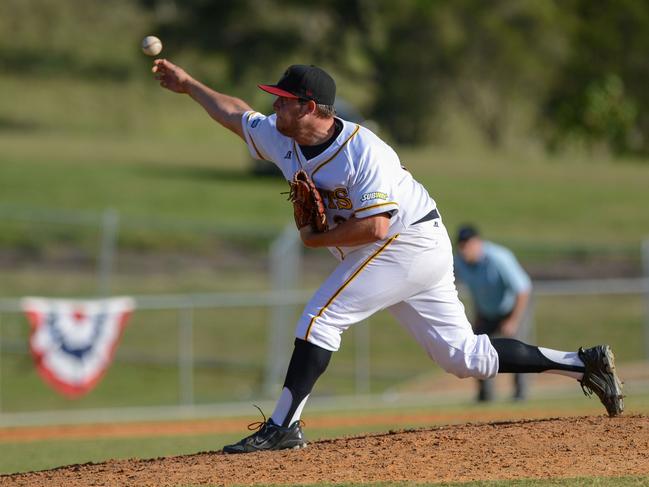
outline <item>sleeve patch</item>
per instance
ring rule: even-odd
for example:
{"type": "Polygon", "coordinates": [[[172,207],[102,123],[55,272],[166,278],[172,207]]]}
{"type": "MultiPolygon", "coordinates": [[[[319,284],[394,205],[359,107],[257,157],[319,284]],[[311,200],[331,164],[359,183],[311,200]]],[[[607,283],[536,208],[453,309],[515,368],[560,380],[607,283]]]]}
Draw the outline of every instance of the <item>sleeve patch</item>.
{"type": "Polygon", "coordinates": [[[360,201],[362,202],[379,199],[383,200],[387,200],[388,199],[388,195],[387,193],[375,191],[376,192],[369,192],[362,195],[360,201]]]}

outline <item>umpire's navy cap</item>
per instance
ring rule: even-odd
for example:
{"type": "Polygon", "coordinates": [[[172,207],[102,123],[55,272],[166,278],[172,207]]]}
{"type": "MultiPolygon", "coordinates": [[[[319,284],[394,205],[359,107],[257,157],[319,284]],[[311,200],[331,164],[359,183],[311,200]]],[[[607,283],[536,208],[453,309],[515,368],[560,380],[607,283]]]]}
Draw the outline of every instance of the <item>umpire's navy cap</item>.
{"type": "Polygon", "coordinates": [[[474,237],[479,236],[479,233],[476,227],[472,225],[462,225],[458,230],[456,242],[459,243],[465,242],[469,240],[474,237]]]}
{"type": "Polygon", "coordinates": [[[281,79],[274,85],[258,85],[260,89],[275,95],[289,98],[311,100],[323,105],[334,105],[336,92],[336,87],[335,82],[331,76],[322,69],[313,65],[291,65],[287,69],[281,79]]]}

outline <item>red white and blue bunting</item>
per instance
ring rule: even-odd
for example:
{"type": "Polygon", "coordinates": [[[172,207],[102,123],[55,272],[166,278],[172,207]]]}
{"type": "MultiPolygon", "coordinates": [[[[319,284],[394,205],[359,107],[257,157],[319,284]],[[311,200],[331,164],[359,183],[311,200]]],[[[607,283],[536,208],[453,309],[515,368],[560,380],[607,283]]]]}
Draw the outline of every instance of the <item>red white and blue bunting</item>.
{"type": "Polygon", "coordinates": [[[31,327],[30,348],[39,372],[43,380],[59,392],[69,398],[77,398],[87,393],[96,386],[112,361],[114,353],[128,319],[134,308],[134,302],[131,298],[125,297],[96,300],[69,300],[28,297],[23,299],[22,306],[28,318],[31,327]]]}

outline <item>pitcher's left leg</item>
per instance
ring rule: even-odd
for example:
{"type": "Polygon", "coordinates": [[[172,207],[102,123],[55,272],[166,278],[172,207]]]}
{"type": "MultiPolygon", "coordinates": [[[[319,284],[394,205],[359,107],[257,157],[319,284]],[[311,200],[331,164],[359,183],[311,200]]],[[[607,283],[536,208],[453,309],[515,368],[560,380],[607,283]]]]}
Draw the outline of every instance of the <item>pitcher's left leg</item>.
{"type": "Polygon", "coordinates": [[[538,373],[543,372],[569,376],[577,379],[586,395],[596,394],[611,417],[620,415],[624,409],[622,387],[622,382],[617,374],[613,352],[609,345],[600,345],[586,349],[581,348],[576,352],[565,352],[529,345],[514,339],[502,338],[492,339],[493,345],[499,356],[499,373],[538,373]]]}
{"type": "Polygon", "coordinates": [[[464,313],[464,307],[458,299],[449,295],[445,297],[419,296],[393,306],[388,309],[397,319],[401,325],[405,327],[425,350],[429,356],[446,371],[460,378],[472,377],[480,379],[487,379],[495,376],[498,370],[498,355],[487,335],[475,335],[464,313]]]}

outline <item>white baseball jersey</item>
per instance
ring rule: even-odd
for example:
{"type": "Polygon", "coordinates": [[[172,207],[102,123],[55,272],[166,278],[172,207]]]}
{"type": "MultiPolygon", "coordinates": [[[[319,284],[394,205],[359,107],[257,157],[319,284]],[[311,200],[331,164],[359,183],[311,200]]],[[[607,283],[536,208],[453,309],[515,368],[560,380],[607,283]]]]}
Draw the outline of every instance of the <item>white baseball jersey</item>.
{"type": "Polygon", "coordinates": [[[339,348],[342,332],[380,310],[388,309],[425,349],[429,355],[446,370],[460,377],[493,377],[498,371],[498,356],[486,335],[475,335],[458,298],[454,280],[451,242],[440,217],[417,223],[437,206],[424,187],[403,168],[395,151],[369,130],[359,125],[344,121],[342,131],[328,148],[312,159],[306,160],[298,144],[292,139],[278,132],[275,125],[276,115],[267,116],[251,111],[243,115],[242,124],[246,142],[253,157],[274,162],[289,181],[297,170],[305,169],[321,192],[326,208],[328,224],[332,227],[353,216],[361,218],[388,212],[391,216],[389,231],[386,239],[355,247],[335,247],[329,249],[341,262],[320,287],[306,306],[297,325],[296,336],[332,352],[339,348]]]}
{"type": "MultiPolygon", "coordinates": [[[[275,114],[267,117],[255,112],[247,112],[244,116],[244,131],[251,155],[255,158],[270,161],[277,165],[287,180],[291,180],[297,170],[305,169],[322,195],[330,228],[353,216],[361,218],[387,212],[391,213],[390,226],[388,237],[400,232],[435,208],[435,203],[423,186],[414,179],[410,173],[403,168],[395,151],[369,130],[357,124],[342,120],[343,128],[336,141],[323,152],[308,161],[294,140],[279,133],[275,126],[275,114]]],[[[329,250],[342,260],[347,254],[359,247],[336,247],[329,250]]]]}

